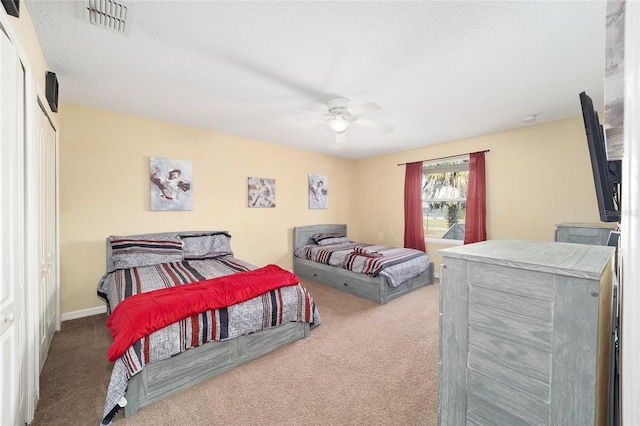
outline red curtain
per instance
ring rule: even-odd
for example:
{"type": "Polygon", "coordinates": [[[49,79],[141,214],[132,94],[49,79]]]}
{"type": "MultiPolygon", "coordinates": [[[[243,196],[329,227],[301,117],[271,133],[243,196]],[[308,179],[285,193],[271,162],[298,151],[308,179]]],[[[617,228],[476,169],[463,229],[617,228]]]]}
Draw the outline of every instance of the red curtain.
{"type": "Polygon", "coordinates": [[[422,162],[406,163],[405,179],[404,202],[404,216],[405,222],[404,243],[404,247],[425,251],[422,204],[422,162]]]}
{"type": "Polygon", "coordinates": [[[485,177],[485,152],[470,153],[469,174],[466,207],[465,232],[464,244],[469,244],[486,240],[486,200],[485,177]]]}

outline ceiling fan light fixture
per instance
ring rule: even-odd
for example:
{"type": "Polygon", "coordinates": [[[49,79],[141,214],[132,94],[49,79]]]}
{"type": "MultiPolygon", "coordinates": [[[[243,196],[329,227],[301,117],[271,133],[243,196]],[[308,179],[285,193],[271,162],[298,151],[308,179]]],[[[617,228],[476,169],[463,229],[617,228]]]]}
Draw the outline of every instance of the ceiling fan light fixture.
{"type": "Polygon", "coordinates": [[[350,122],[342,117],[342,115],[337,115],[329,121],[329,125],[334,132],[340,133],[345,132],[348,127],[350,122]]]}

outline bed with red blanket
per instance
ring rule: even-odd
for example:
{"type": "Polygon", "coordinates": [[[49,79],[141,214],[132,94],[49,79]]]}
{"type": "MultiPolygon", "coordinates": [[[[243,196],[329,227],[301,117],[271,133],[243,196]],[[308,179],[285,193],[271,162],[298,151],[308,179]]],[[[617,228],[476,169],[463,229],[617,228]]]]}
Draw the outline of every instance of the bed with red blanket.
{"type": "Polygon", "coordinates": [[[300,284],[296,275],[275,265],[257,267],[234,257],[230,245],[230,235],[223,231],[150,234],[134,236],[112,236],[107,239],[107,272],[98,285],[98,295],[107,303],[109,315],[107,323],[114,340],[107,355],[114,365],[107,393],[102,424],[109,424],[115,414],[124,406],[125,417],[135,413],[138,409],[294,341],[308,336],[311,329],[322,322],[311,295],[300,284]]]}

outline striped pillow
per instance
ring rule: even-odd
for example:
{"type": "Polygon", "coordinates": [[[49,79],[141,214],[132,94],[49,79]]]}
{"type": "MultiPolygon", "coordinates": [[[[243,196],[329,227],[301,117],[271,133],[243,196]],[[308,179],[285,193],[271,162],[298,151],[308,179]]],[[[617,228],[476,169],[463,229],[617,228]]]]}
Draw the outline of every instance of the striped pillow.
{"type": "Polygon", "coordinates": [[[183,241],[184,255],[185,260],[209,259],[233,255],[230,244],[231,235],[226,231],[216,231],[204,233],[190,233],[180,234],[179,238],[183,241]]]}
{"type": "Polygon", "coordinates": [[[109,236],[112,252],[113,269],[123,269],[137,267],[154,265],[164,263],[175,262],[183,260],[182,241],[176,237],[153,235],[141,236],[109,236]]]}
{"type": "Polygon", "coordinates": [[[344,243],[348,243],[351,241],[347,237],[339,233],[317,233],[310,238],[319,245],[339,244],[344,243]]]}

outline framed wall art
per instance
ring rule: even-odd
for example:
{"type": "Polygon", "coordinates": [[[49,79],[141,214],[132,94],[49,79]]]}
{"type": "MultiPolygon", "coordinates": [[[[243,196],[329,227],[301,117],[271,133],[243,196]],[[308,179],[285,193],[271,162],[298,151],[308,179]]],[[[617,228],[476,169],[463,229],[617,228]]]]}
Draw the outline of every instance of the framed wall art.
{"type": "Polygon", "coordinates": [[[193,196],[192,165],[191,161],[154,157],[150,157],[150,203],[152,211],[162,211],[193,210],[193,196]]]}
{"type": "Polygon", "coordinates": [[[328,177],[325,175],[313,174],[309,174],[308,178],[309,198],[309,209],[328,209],[328,177]]]}
{"type": "Polygon", "coordinates": [[[248,177],[248,207],[253,208],[271,208],[276,206],[276,192],[275,179],[254,177],[248,177]]]}

